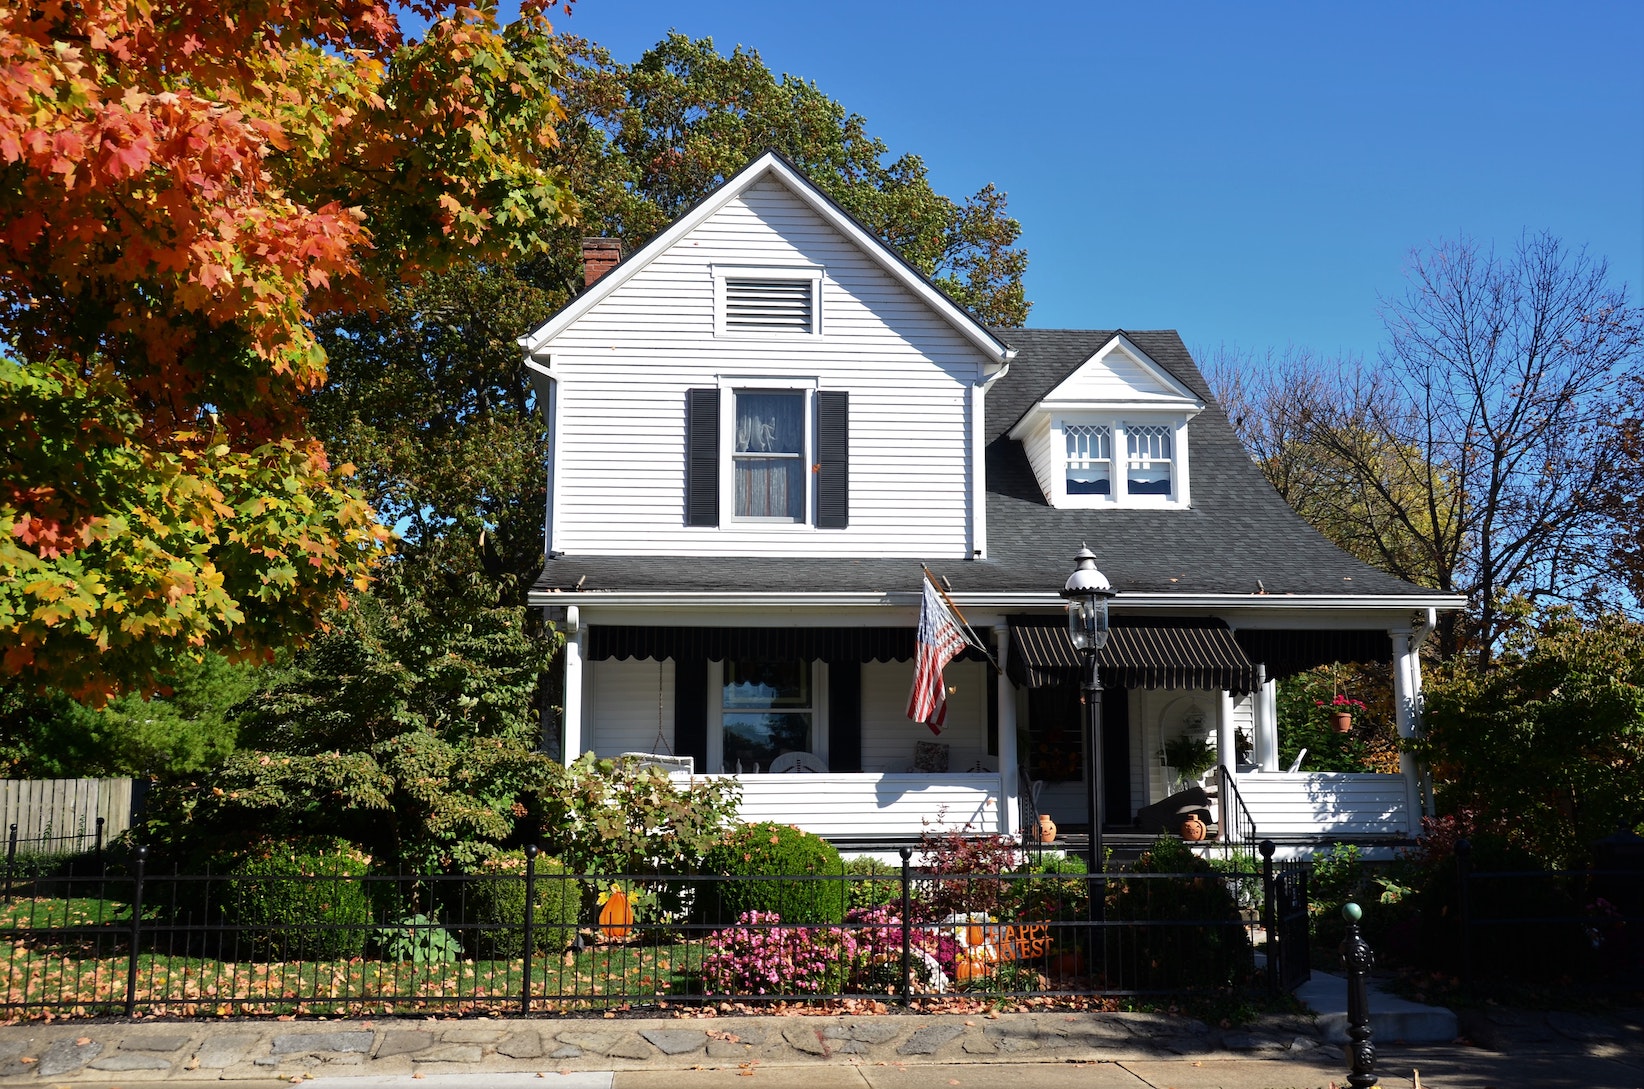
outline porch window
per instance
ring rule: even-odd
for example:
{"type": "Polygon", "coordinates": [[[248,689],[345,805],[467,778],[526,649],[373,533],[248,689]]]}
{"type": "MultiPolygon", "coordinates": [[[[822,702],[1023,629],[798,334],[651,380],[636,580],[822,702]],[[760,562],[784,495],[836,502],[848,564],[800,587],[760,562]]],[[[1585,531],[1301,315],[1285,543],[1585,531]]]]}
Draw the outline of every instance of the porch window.
{"type": "Polygon", "coordinates": [[[723,730],[723,771],[764,771],[783,753],[814,751],[813,743],[816,707],[811,663],[795,660],[742,659],[725,661],[721,701],[723,730]]]}
{"type": "Polygon", "coordinates": [[[806,394],[802,391],[762,390],[738,390],[735,394],[735,424],[733,462],[734,508],[736,518],[768,519],[792,522],[805,522],[806,394]]]}

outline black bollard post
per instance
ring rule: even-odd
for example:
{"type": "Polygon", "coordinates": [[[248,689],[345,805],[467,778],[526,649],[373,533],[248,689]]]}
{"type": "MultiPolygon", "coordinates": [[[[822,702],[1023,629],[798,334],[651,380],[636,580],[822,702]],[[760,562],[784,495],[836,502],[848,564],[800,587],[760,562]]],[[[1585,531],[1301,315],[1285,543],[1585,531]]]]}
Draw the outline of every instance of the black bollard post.
{"type": "Polygon", "coordinates": [[[1357,904],[1349,902],[1343,905],[1342,914],[1347,923],[1346,935],[1340,947],[1347,971],[1348,1057],[1351,1063],[1351,1071],[1347,1080],[1352,1089],[1371,1089],[1379,1084],[1374,1072],[1375,1050],[1371,1035],[1367,980],[1374,963],[1374,955],[1362,936],[1358,924],[1363,912],[1357,904]]]}

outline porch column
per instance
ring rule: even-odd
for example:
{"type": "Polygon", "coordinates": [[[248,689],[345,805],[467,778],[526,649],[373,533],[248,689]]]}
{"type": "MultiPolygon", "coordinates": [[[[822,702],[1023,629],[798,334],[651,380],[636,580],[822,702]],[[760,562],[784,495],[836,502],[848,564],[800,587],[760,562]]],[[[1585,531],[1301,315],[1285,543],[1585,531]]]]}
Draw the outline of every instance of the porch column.
{"type": "Polygon", "coordinates": [[[577,619],[572,619],[563,652],[565,669],[562,760],[568,766],[582,753],[583,739],[583,704],[585,628],[577,619]]]}
{"type": "Polygon", "coordinates": [[[1218,763],[1236,770],[1237,750],[1234,722],[1235,701],[1231,692],[1223,691],[1221,695],[1221,702],[1218,726],[1218,738],[1217,753],[1218,763]]]}
{"type": "MultiPolygon", "coordinates": [[[[1419,735],[1418,703],[1420,688],[1419,664],[1412,647],[1410,629],[1395,629],[1388,632],[1392,645],[1392,666],[1393,698],[1396,727],[1401,741],[1411,740],[1419,735]]],[[[1401,751],[1399,755],[1400,770],[1405,780],[1410,809],[1413,816],[1426,815],[1426,809],[1421,785],[1420,768],[1412,754],[1401,751]]]]}
{"type": "Polygon", "coordinates": [[[1278,772],[1279,748],[1277,734],[1276,681],[1267,679],[1265,664],[1258,663],[1256,667],[1259,686],[1256,695],[1253,746],[1253,760],[1263,772],[1278,772]]]}
{"type": "MultiPolygon", "coordinates": [[[[1020,778],[1016,722],[1016,688],[1007,674],[1001,674],[996,685],[998,759],[1001,782],[1000,805],[1000,831],[1007,835],[1018,838],[1022,832],[1019,793],[1020,778]]],[[[1009,659],[1009,629],[1007,623],[994,626],[997,661],[1002,663],[1009,659]]]]}

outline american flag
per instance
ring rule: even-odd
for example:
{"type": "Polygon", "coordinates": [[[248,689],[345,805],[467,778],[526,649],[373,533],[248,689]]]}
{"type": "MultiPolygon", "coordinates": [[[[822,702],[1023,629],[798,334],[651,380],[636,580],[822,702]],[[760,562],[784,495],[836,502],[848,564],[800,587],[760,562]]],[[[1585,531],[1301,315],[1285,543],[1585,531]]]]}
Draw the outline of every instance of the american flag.
{"type": "Polygon", "coordinates": [[[912,721],[926,723],[935,735],[940,734],[946,711],[946,690],[943,678],[943,668],[969,644],[960,625],[927,575],[925,579],[917,636],[916,668],[911,689],[907,714],[912,721]]]}

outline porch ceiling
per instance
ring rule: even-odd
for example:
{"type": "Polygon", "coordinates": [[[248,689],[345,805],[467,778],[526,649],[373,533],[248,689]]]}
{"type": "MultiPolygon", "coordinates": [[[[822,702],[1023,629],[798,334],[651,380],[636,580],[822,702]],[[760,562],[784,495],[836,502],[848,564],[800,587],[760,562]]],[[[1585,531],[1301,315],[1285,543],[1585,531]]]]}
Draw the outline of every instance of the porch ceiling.
{"type": "MultiPolygon", "coordinates": [[[[1098,654],[1098,663],[1105,678],[1124,688],[1224,690],[1243,694],[1256,688],[1256,669],[1224,622],[1212,619],[1146,620],[1115,617],[1108,642],[1098,654]]],[[[1007,672],[1017,686],[1044,687],[1078,684],[1081,678],[1082,658],[1073,645],[1062,622],[1036,617],[1010,617],[1009,621],[1011,641],[1007,672]]]]}

